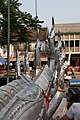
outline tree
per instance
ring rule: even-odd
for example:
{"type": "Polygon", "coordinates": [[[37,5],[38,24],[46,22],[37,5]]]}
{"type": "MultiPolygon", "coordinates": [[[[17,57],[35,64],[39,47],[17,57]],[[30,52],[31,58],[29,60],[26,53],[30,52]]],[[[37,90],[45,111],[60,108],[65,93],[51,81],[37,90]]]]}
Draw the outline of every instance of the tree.
{"type": "MultiPolygon", "coordinates": [[[[30,29],[32,28],[37,29],[38,26],[39,28],[42,26],[39,24],[43,22],[39,20],[38,17],[36,17],[32,18],[32,15],[29,13],[20,11],[19,8],[21,4],[20,2],[19,4],[19,0],[10,0],[10,44],[16,44],[17,46],[17,43],[26,43],[30,41],[30,29]]],[[[0,26],[1,30],[0,43],[2,46],[7,45],[8,37],[8,0],[0,0],[0,26]]],[[[18,59],[17,54],[14,54],[16,55],[16,59],[17,57],[18,59]]],[[[8,69],[7,71],[9,71],[9,66],[8,69]]],[[[9,63],[9,58],[8,61],[9,63]]]]}
{"type": "MultiPolygon", "coordinates": [[[[21,4],[20,2],[19,4],[19,0],[10,0],[10,43],[13,44],[17,42],[21,43],[25,42],[30,41],[30,28],[32,28],[36,29],[38,26],[39,28],[42,26],[39,24],[43,22],[39,20],[38,17],[36,17],[32,18],[32,15],[29,13],[20,11],[19,8],[21,4]]],[[[8,36],[7,38],[8,30],[8,7],[7,0],[1,0],[0,3],[0,24],[1,32],[0,41],[1,45],[5,45],[7,44],[7,40],[8,36]]]]}

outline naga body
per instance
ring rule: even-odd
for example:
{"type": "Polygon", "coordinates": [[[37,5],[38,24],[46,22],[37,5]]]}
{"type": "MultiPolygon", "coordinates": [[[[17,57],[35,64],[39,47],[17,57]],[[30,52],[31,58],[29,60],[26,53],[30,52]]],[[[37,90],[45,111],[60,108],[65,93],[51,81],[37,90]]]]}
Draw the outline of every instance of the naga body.
{"type": "Polygon", "coordinates": [[[22,80],[22,78],[18,80],[15,80],[12,82],[6,85],[1,87],[0,90],[0,120],[32,120],[33,117],[33,120],[37,120],[39,118],[39,114],[41,111],[42,107],[44,103],[43,95],[42,94],[42,90],[38,85],[31,81],[26,80],[28,79],[23,78],[22,80]]]}
{"type": "MultiPolygon", "coordinates": [[[[45,65],[44,69],[42,70],[40,76],[39,74],[36,80],[36,78],[33,80],[27,77],[26,75],[22,74],[18,80],[13,80],[15,81],[11,82],[4,86],[0,87],[0,120],[50,120],[50,119],[54,113],[58,106],[62,98],[63,97],[58,98],[54,104],[50,107],[49,106],[49,97],[52,84],[54,87],[54,91],[55,93],[53,93],[55,96],[58,86],[58,83],[62,80],[64,73],[65,70],[68,66],[68,64],[64,65],[64,59],[65,55],[64,51],[62,52],[60,52],[61,46],[61,40],[59,39],[58,43],[55,47],[54,42],[54,36],[53,32],[54,28],[54,22],[52,18],[52,27],[48,40],[48,61],[48,65],[45,65]],[[65,69],[64,68],[65,66],[65,69]]],[[[39,51],[36,51],[36,55],[37,53],[39,51]]],[[[70,56],[69,59],[70,61],[70,56]]],[[[38,43],[37,45],[39,45],[38,43]]],[[[37,47],[38,49],[38,46],[37,47]]]]}

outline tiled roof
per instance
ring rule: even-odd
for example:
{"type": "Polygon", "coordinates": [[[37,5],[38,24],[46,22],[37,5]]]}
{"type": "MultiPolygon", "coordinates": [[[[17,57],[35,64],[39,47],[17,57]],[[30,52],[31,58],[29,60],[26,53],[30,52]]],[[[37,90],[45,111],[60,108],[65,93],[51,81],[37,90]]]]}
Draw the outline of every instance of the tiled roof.
{"type": "MultiPolygon", "coordinates": [[[[46,39],[48,35],[48,28],[46,27],[42,27],[41,29],[40,27],[39,34],[40,40],[42,41],[46,40],[46,39]]],[[[28,29],[28,33],[30,31],[31,36],[30,39],[34,41],[38,40],[37,39],[37,34],[36,30],[32,29],[30,29],[29,31],[28,29]]],[[[1,32],[0,30],[0,34],[1,36],[1,32]]]]}
{"type": "Polygon", "coordinates": [[[66,23],[64,24],[56,24],[55,27],[55,32],[56,34],[59,30],[61,33],[80,33],[80,23],[66,23]]]}
{"type": "MultiPolygon", "coordinates": [[[[48,28],[46,27],[44,27],[40,29],[39,32],[39,36],[41,41],[42,41],[46,40],[48,33],[48,28]]],[[[32,29],[30,30],[31,34],[31,38],[30,39],[34,41],[37,39],[37,34],[36,30],[32,29]]]]}

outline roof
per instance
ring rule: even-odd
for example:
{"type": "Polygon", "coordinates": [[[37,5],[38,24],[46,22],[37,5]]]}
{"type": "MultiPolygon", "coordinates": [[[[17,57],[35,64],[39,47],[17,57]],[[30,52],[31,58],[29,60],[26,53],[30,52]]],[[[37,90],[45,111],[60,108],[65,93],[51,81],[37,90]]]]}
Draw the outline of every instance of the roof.
{"type": "MultiPolygon", "coordinates": [[[[41,41],[47,40],[46,39],[48,35],[48,28],[46,27],[44,27],[40,29],[39,32],[39,37],[41,41]]],[[[33,29],[30,30],[31,34],[31,38],[30,39],[34,41],[38,40],[37,39],[37,31],[33,29]]]]}
{"type": "Polygon", "coordinates": [[[59,30],[60,32],[61,33],[80,33],[80,23],[66,23],[64,24],[55,24],[55,32],[56,34],[59,30]]]}

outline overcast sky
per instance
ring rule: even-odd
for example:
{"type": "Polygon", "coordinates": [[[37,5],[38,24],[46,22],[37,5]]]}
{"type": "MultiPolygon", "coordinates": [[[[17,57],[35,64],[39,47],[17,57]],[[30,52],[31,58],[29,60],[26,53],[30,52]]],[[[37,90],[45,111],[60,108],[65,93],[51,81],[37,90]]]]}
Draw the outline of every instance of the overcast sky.
{"type": "MultiPolygon", "coordinates": [[[[63,23],[73,23],[77,22],[76,23],[80,22],[80,0],[37,0],[37,14],[40,20],[42,20],[45,22],[41,25],[43,26],[47,26],[50,27],[51,25],[51,19],[53,15],[56,24],[63,23]]],[[[31,13],[33,17],[36,15],[35,10],[35,0],[19,0],[22,4],[20,8],[23,12],[24,11],[31,13]]]]}

